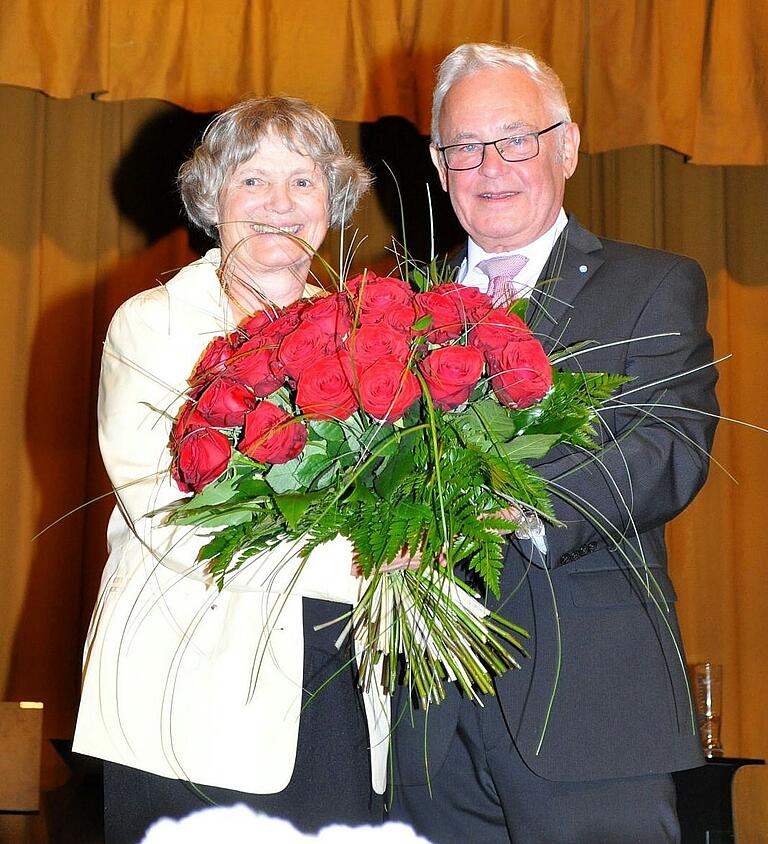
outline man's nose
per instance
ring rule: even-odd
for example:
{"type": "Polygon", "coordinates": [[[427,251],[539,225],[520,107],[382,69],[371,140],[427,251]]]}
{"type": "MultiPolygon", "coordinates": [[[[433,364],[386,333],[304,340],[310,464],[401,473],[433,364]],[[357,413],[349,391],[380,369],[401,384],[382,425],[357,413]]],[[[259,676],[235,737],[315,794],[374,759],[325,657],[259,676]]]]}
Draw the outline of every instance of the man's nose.
{"type": "Polygon", "coordinates": [[[484,153],[483,160],[480,166],[482,172],[489,175],[493,175],[502,171],[512,163],[503,159],[497,148],[494,144],[489,144],[484,149],[484,153]]]}

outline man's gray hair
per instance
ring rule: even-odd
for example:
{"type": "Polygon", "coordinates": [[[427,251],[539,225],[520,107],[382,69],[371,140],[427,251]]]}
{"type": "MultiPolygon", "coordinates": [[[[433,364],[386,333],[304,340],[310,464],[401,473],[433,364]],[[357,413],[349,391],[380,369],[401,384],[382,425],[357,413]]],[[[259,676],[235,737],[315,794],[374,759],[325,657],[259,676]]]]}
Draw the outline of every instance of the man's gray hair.
{"type": "Polygon", "coordinates": [[[531,52],[518,47],[498,44],[468,43],[455,48],[443,61],[438,70],[436,83],[433,94],[431,131],[433,144],[437,145],[441,144],[439,123],[443,102],[449,90],[457,81],[487,67],[501,68],[510,67],[519,68],[527,72],[531,79],[540,86],[552,110],[552,119],[571,122],[570,112],[563,84],[553,69],[531,52]]]}
{"type": "Polygon", "coordinates": [[[243,100],[221,113],[209,124],[193,154],[180,168],[178,182],[182,200],[189,219],[218,240],[216,225],[221,190],[235,169],[256,154],[266,135],[273,134],[291,150],[307,155],[319,166],[327,183],[330,210],[329,222],[332,227],[340,227],[351,215],[371,182],[371,175],[360,162],[345,151],[332,119],[304,100],[287,96],[243,100]]]}

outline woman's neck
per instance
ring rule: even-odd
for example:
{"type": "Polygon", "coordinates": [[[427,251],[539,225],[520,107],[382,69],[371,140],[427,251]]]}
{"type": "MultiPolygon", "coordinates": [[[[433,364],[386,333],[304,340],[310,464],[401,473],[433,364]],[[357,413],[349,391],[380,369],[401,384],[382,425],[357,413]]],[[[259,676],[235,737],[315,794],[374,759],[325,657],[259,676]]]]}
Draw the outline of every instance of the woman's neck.
{"type": "Polygon", "coordinates": [[[219,275],[220,281],[230,301],[233,310],[237,316],[244,316],[269,307],[285,307],[300,299],[303,293],[309,268],[309,261],[306,265],[288,267],[273,271],[264,270],[258,273],[248,272],[233,262],[228,264],[225,260],[220,268],[219,275]]]}

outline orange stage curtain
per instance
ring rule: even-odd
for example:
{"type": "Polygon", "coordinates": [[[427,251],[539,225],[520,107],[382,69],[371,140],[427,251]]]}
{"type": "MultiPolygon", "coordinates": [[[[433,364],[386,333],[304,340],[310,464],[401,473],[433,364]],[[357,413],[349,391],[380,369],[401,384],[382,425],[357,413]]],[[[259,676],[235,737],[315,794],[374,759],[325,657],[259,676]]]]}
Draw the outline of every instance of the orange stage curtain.
{"type": "Polygon", "coordinates": [[[514,42],[537,52],[553,65],[565,82],[587,153],[645,144],[660,144],[673,148],[701,164],[768,164],[768,100],[766,96],[768,17],[763,0],[531,0],[523,4],[501,0],[423,0],[221,0],[213,6],[202,0],[47,0],[4,0],[0,25],[0,83],[34,88],[59,98],[93,93],[109,100],[158,98],[198,111],[216,110],[247,94],[300,94],[337,119],[367,122],[386,115],[403,115],[426,133],[429,123],[429,103],[435,66],[457,44],[473,40],[514,42]]]}

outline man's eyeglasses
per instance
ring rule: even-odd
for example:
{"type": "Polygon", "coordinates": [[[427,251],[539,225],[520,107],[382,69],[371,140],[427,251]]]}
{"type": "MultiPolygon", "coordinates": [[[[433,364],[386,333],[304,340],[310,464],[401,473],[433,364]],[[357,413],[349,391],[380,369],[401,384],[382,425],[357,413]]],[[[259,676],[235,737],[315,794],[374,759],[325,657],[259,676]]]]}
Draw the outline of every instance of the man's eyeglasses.
{"type": "Polygon", "coordinates": [[[488,142],[470,141],[463,143],[437,147],[442,154],[446,165],[449,170],[461,171],[475,169],[483,163],[486,147],[494,146],[503,160],[510,162],[519,162],[535,158],[539,153],[539,137],[563,125],[567,121],[560,121],[542,130],[503,138],[488,142]]]}

